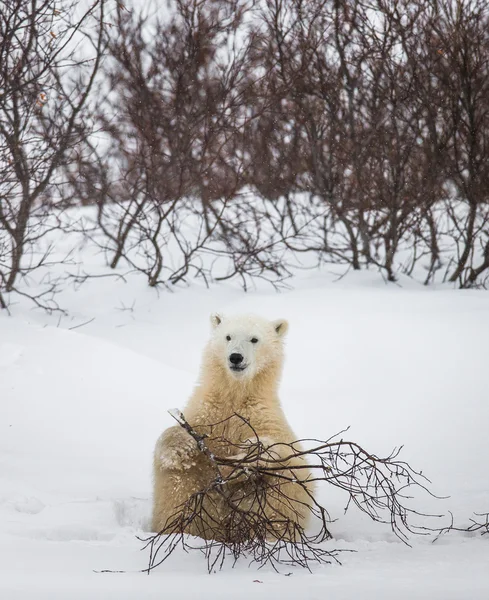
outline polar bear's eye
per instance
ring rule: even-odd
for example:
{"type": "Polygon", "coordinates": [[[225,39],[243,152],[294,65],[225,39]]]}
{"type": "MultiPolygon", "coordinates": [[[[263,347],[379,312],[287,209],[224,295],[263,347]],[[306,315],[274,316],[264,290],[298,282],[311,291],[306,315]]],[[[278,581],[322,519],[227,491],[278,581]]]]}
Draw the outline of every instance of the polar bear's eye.
{"type": "Polygon", "coordinates": [[[256,344],[258,341],[258,339],[254,337],[254,338],[251,339],[251,343],[256,344]]]}
{"type": "Polygon", "coordinates": [[[231,339],[231,338],[228,334],[226,337],[227,342],[228,341],[232,340],[231,339]]]}

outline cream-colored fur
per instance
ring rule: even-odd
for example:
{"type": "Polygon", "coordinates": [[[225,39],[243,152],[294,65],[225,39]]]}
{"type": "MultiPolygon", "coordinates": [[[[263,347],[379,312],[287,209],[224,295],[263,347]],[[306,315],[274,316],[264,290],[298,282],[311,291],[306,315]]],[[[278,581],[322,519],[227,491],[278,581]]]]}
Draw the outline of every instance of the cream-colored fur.
{"type": "MultiPolygon", "coordinates": [[[[213,335],[204,352],[200,381],[184,411],[185,418],[196,431],[210,435],[205,443],[216,456],[231,457],[240,453],[236,446],[257,441],[253,432],[243,421],[231,415],[237,414],[247,420],[260,440],[267,446],[273,446],[271,452],[284,458],[290,454],[290,447],[280,446],[297,440],[283,413],[278,396],[278,387],[283,361],[283,337],[288,328],[284,320],[272,322],[252,316],[227,319],[214,315],[213,320],[213,335]],[[240,350],[248,367],[241,373],[234,373],[230,368],[229,353],[240,350]],[[231,443],[220,442],[218,437],[231,443]],[[252,338],[259,341],[252,344],[252,338]]],[[[157,442],[154,455],[154,498],[152,528],[158,532],[166,529],[180,506],[193,494],[206,488],[216,478],[216,472],[209,460],[198,448],[195,441],[179,424],[166,430],[157,442]]],[[[311,500],[307,492],[297,483],[281,483],[276,477],[272,483],[281,485],[281,490],[292,502],[275,501],[274,493],[267,494],[265,513],[276,519],[290,519],[303,527],[307,525],[311,500]]],[[[217,495],[213,500],[206,503],[205,508],[217,522],[222,522],[229,510],[217,495]]],[[[197,519],[185,529],[187,533],[204,537],[217,537],[207,530],[197,519]]],[[[233,498],[243,498],[246,482],[240,481],[228,485],[233,498]]],[[[311,475],[306,467],[283,472],[303,481],[311,475]]],[[[283,464],[292,467],[306,464],[301,458],[283,464]]],[[[312,484],[307,489],[312,493],[312,484]]],[[[240,503],[241,509],[247,505],[240,503]]]]}

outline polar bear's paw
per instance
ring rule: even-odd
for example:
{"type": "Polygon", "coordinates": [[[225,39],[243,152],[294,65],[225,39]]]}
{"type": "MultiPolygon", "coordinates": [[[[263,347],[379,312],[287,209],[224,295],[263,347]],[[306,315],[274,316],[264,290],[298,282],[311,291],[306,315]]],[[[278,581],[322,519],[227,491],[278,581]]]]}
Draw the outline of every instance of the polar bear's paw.
{"type": "Polygon", "coordinates": [[[195,440],[178,426],[175,428],[171,428],[164,432],[159,441],[156,451],[156,457],[162,470],[187,470],[196,465],[196,458],[198,454],[198,448],[195,440]]]}

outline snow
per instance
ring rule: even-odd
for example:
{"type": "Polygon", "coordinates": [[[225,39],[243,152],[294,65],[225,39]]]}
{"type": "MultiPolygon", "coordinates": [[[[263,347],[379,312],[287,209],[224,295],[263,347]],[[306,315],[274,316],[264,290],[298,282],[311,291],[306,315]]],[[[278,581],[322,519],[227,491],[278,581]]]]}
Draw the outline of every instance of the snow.
{"type": "MultiPolygon", "coordinates": [[[[226,313],[256,312],[270,318],[288,318],[290,325],[281,395],[286,414],[299,437],[327,438],[349,425],[348,437],[380,456],[403,444],[402,457],[432,479],[431,490],[447,499],[436,500],[424,494],[412,500],[417,508],[446,515],[452,510],[456,524],[465,526],[474,512],[489,512],[487,341],[489,337],[489,305],[487,292],[459,291],[443,286],[428,289],[402,278],[399,285],[386,285],[377,272],[351,273],[338,281],[325,270],[305,273],[293,280],[294,290],[278,293],[263,287],[246,295],[231,283],[206,289],[198,284],[172,292],[148,290],[142,277],[132,275],[122,279],[94,279],[77,289],[67,288],[60,299],[69,316],[32,311],[24,301],[11,307],[11,317],[0,313],[0,599],[196,598],[316,598],[485,599],[489,597],[489,536],[449,533],[432,544],[432,538],[411,538],[411,549],[394,537],[387,526],[373,523],[353,509],[344,514],[345,498],[331,488],[320,489],[320,499],[337,521],[330,527],[335,537],[328,547],[357,551],[339,556],[343,564],[315,567],[313,574],[287,567],[281,575],[240,561],[233,570],[229,561],[219,573],[208,575],[205,560],[199,553],[178,552],[149,576],[140,572],[149,560],[136,536],[146,536],[150,511],[152,448],[161,431],[175,422],[167,411],[183,407],[197,378],[200,356],[210,330],[209,315],[217,310],[226,313]],[[122,573],[99,573],[105,570],[126,571],[122,573]]],[[[86,249],[85,268],[101,262],[86,249]]],[[[446,525],[450,518],[440,518],[435,524],[446,525]]]]}

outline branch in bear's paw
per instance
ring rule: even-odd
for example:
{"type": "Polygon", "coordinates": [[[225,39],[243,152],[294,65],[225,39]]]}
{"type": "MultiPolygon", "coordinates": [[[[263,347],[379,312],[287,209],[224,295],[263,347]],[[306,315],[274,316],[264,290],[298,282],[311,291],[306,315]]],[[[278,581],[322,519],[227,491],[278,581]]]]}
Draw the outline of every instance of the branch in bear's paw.
{"type": "Polygon", "coordinates": [[[377,457],[356,443],[343,439],[344,430],[326,440],[301,440],[288,443],[262,439],[247,420],[240,415],[234,414],[218,423],[205,425],[207,436],[197,432],[179,411],[171,411],[174,418],[197,443],[200,450],[209,460],[216,473],[215,478],[175,508],[161,532],[145,540],[151,550],[148,572],[168,558],[178,545],[190,549],[187,533],[204,540],[202,548],[211,571],[218,562],[222,566],[225,556],[231,554],[235,561],[241,556],[249,556],[261,566],[269,564],[275,569],[282,564],[292,564],[310,569],[312,563],[338,562],[338,551],[320,546],[325,541],[332,538],[328,528],[332,520],[326,510],[315,498],[312,487],[315,482],[324,482],[342,490],[347,495],[346,509],[355,506],[375,521],[389,524],[393,532],[407,544],[409,534],[439,533],[440,528],[416,524],[416,518],[437,517],[442,515],[427,515],[410,508],[406,489],[422,490],[435,497],[427,487],[428,479],[398,458],[401,448],[397,448],[386,458],[377,457]],[[310,536],[305,532],[308,514],[317,520],[319,532],[310,536]],[[233,456],[220,456],[218,449],[223,449],[223,453],[235,452],[233,456]],[[226,439],[226,432],[233,432],[233,441],[226,439]],[[239,441],[236,431],[240,432],[245,442],[239,441]],[[251,437],[245,427],[253,432],[251,437]]]}
{"type": "Polygon", "coordinates": [[[168,412],[179,424],[183,425],[186,421],[182,412],[177,408],[172,408],[174,409],[169,409],[168,412]]]}
{"type": "Polygon", "coordinates": [[[187,432],[196,442],[200,451],[207,456],[216,471],[218,480],[220,482],[224,479],[219,466],[215,459],[214,455],[206,445],[204,441],[208,436],[205,434],[200,434],[193,429],[185,418],[182,412],[178,409],[174,408],[169,410],[168,412],[187,432]]]}
{"type": "Polygon", "coordinates": [[[198,434],[190,425],[185,418],[183,414],[180,410],[176,409],[170,409],[168,412],[194,439],[197,443],[200,450],[210,457],[211,454],[204,442],[204,438],[209,437],[205,434],[198,434]]]}

